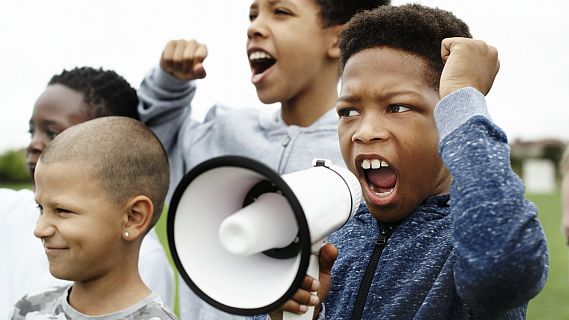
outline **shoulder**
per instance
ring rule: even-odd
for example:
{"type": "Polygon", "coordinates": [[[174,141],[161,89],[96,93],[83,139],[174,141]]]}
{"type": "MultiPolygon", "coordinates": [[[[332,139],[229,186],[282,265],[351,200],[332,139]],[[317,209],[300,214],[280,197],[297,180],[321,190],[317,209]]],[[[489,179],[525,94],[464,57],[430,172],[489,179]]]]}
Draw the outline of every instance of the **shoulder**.
{"type": "Polygon", "coordinates": [[[209,122],[218,119],[225,119],[238,121],[242,119],[252,118],[253,119],[258,119],[259,115],[264,113],[264,110],[259,107],[233,107],[225,105],[220,104],[216,104],[209,109],[204,118],[204,122],[209,122]]]}
{"type": "Polygon", "coordinates": [[[133,314],[133,318],[137,319],[158,320],[168,320],[172,319],[173,320],[177,319],[175,315],[163,306],[162,301],[157,297],[156,297],[150,301],[143,306],[139,309],[133,314]]]}
{"type": "MultiPolygon", "coordinates": [[[[60,305],[61,297],[65,296],[67,292],[68,286],[62,286],[60,287],[54,287],[40,293],[28,294],[19,300],[15,305],[12,319],[24,319],[28,315],[35,314],[37,319],[43,319],[44,312],[46,316],[45,319],[52,319],[50,316],[56,316],[55,312],[59,305],[60,305]]],[[[57,319],[59,318],[52,318],[57,319]]]]}
{"type": "Polygon", "coordinates": [[[35,209],[36,205],[34,199],[34,195],[33,191],[28,189],[16,190],[11,189],[7,188],[0,188],[0,208],[4,210],[4,209],[29,208],[35,209]]]}

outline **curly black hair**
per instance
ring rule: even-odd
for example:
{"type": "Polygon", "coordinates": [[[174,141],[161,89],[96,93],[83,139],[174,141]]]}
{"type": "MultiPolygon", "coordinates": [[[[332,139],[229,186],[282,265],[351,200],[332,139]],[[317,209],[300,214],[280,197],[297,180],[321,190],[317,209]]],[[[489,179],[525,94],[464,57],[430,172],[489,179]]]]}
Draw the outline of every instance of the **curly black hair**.
{"type": "Polygon", "coordinates": [[[342,70],[350,57],[362,50],[379,47],[388,47],[414,55],[425,60],[428,67],[425,78],[432,86],[438,89],[439,82],[443,67],[443,62],[441,56],[441,43],[443,39],[451,37],[461,37],[472,38],[469,28],[463,21],[454,16],[451,12],[436,8],[432,8],[416,4],[409,4],[400,6],[384,6],[368,11],[359,13],[352,18],[340,34],[339,45],[341,52],[341,62],[342,70]]]}
{"type": "Polygon", "coordinates": [[[97,118],[107,116],[124,116],[139,120],[139,116],[137,111],[138,99],[136,90],[121,76],[115,72],[110,70],[97,69],[89,67],[77,67],[70,70],[63,70],[61,74],[55,75],[49,80],[48,85],[60,84],[70,88],[83,94],[85,98],[85,102],[89,107],[88,113],[90,117],[97,118]]]}
{"type": "Polygon", "coordinates": [[[391,0],[315,0],[320,10],[320,17],[324,27],[328,27],[343,24],[348,22],[352,16],[359,12],[376,8],[379,6],[387,5],[391,4],[391,0]]]}

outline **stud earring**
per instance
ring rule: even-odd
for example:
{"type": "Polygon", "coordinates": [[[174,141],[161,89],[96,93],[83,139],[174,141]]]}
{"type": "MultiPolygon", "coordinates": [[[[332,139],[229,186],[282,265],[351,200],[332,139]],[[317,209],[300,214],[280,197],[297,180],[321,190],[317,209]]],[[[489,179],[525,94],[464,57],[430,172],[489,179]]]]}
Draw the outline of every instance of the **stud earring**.
{"type": "Polygon", "coordinates": [[[129,233],[128,231],[125,231],[123,235],[124,235],[125,238],[128,238],[130,234],[129,233]]]}

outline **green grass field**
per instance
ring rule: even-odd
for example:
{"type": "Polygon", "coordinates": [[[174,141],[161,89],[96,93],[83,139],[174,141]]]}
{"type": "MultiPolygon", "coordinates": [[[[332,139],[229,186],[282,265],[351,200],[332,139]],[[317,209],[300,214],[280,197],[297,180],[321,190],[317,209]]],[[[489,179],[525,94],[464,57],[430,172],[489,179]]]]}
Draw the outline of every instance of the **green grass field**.
{"type": "Polygon", "coordinates": [[[560,221],[561,217],[560,196],[559,192],[548,195],[529,195],[528,198],[534,202],[538,207],[540,212],[538,217],[545,230],[550,258],[550,268],[547,282],[543,291],[529,303],[527,319],[536,320],[546,319],[548,320],[569,319],[569,269],[568,248],[563,239],[561,234],[560,221]]]}

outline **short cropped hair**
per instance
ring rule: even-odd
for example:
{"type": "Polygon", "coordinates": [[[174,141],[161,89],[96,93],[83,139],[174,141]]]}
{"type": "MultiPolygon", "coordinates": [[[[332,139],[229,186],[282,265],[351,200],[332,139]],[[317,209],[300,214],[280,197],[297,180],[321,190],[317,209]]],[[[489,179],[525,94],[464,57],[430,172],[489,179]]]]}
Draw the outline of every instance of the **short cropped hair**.
{"type": "Polygon", "coordinates": [[[43,165],[67,163],[79,164],[87,170],[93,179],[117,206],[122,205],[131,198],[138,195],[147,195],[153,203],[154,209],[151,227],[156,223],[161,213],[169,185],[169,166],[166,152],[157,137],[139,121],[125,117],[110,116],[87,121],[71,127],[59,134],[46,148],[40,156],[40,161],[43,165]]]}
{"type": "Polygon", "coordinates": [[[315,0],[320,10],[320,18],[324,27],[328,27],[347,23],[356,13],[366,10],[375,9],[376,7],[390,4],[391,0],[315,0]]]}
{"type": "Polygon", "coordinates": [[[121,76],[115,72],[110,70],[97,69],[84,66],[86,67],[79,67],[69,70],[63,70],[61,74],[55,75],[49,80],[48,85],[60,84],[79,92],[85,96],[84,101],[89,108],[87,111],[90,118],[92,119],[105,116],[124,116],[139,120],[137,108],[139,102],[136,90],[121,76]]]}
{"type": "Polygon", "coordinates": [[[422,58],[426,63],[427,67],[425,79],[429,84],[438,90],[440,78],[444,66],[441,56],[441,44],[443,39],[451,37],[459,37],[472,38],[469,28],[463,21],[454,16],[451,12],[436,8],[432,8],[416,4],[409,4],[398,6],[382,6],[375,9],[359,13],[352,18],[340,34],[339,45],[341,52],[341,64],[342,70],[350,57],[363,50],[380,47],[385,47],[397,50],[422,58]]]}

